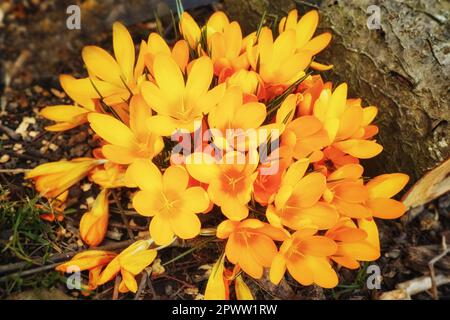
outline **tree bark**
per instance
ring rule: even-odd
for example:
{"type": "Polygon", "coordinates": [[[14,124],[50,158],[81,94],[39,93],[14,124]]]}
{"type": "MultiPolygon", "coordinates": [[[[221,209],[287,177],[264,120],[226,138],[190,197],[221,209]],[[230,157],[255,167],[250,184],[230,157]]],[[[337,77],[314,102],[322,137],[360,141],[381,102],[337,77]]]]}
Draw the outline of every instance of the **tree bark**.
{"type": "Polygon", "coordinates": [[[383,154],[366,162],[367,168],[366,173],[370,175],[386,172],[404,172],[410,175],[412,183],[420,178],[424,173],[449,157],[450,149],[448,140],[450,111],[448,103],[450,68],[450,36],[449,23],[450,3],[446,1],[431,0],[427,1],[413,0],[393,1],[359,0],[348,1],[338,0],[306,1],[282,0],[278,1],[260,0],[225,0],[225,9],[231,17],[242,23],[244,29],[247,33],[256,29],[264,11],[267,10],[266,20],[279,19],[288,13],[290,9],[297,7],[301,13],[317,8],[320,16],[319,32],[327,30],[333,33],[333,39],[331,45],[317,57],[317,61],[335,65],[331,71],[322,72],[322,77],[335,83],[345,82],[349,83],[349,96],[362,98],[366,105],[376,105],[379,109],[376,124],[381,128],[377,139],[384,147],[383,154]],[[370,5],[376,5],[380,8],[381,28],[371,31],[367,26],[367,21],[370,15],[367,10],[370,5]]]}

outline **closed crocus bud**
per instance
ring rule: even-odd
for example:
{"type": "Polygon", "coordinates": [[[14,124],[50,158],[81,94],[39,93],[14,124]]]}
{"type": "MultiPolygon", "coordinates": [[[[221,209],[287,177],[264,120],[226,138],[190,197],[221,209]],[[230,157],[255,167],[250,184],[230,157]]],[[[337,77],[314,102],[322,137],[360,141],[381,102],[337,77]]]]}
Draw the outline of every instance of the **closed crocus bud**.
{"type": "Polygon", "coordinates": [[[98,246],[103,240],[106,233],[108,224],[109,216],[109,211],[107,193],[108,193],[107,189],[103,189],[97,197],[90,211],[85,213],[82,218],[80,222],[80,234],[83,241],[92,247],[98,246]]]}

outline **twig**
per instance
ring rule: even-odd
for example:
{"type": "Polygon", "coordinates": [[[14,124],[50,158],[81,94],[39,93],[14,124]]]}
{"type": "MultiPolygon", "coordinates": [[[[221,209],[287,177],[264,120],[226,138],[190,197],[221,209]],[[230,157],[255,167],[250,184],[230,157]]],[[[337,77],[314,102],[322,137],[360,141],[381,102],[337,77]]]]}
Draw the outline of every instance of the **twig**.
{"type": "Polygon", "coordinates": [[[58,265],[60,264],[58,263],[54,263],[52,264],[43,266],[29,270],[21,272],[10,274],[0,278],[0,282],[3,282],[9,279],[16,277],[22,277],[26,276],[45,271],[53,269],[58,265]]]}
{"type": "MultiPolygon", "coordinates": [[[[423,276],[404,282],[400,283],[396,285],[396,289],[391,291],[385,292],[378,298],[381,300],[410,300],[411,296],[430,289],[432,288],[432,281],[431,277],[427,276],[423,276]]],[[[435,277],[436,282],[436,286],[444,285],[450,283],[450,276],[445,276],[440,274],[435,277]]]]}
{"type": "Polygon", "coordinates": [[[26,169],[18,168],[16,169],[0,169],[0,173],[15,174],[20,174],[25,173],[30,171],[30,169],[26,169]]]}
{"type": "Polygon", "coordinates": [[[115,279],[113,295],[112,296],[112,300],[117,300],[119,295],[119,288],[121,281],[121,276],[118,274],[115,279]]]}
{"type": "Polygon", "coordinates": [[[0,122],[0,130],[4,132],[7,135],[13,140],[18,141],[20,139],[20,135],[18,134],[13,130],[5,126],[0,122]]]}
{"type": "Polygon", "coordinates": [[[442,246],[443,252],[432,259],[429,261],[428,266],[430,270],[431,282],[432,286],[431,287],[433,297],[436,301],[438,298],[437,283],[436,278],[434,264],[438,261],[444,257],[450,252],[450,248],[447,247],[445,235],[442,238],[442,246]]]}
{"type": "Polygon", "coordinates": [[[113,196],[114,200],[120,211],[121,217],[123,222],[126,227],[128,235],[129,235],[130,239],[134,239],[135,237],[133,231],[131,230],[127,216],[126,216],[118,198],[116,193],[113,190],[113,196]]]}
{"type": "Polygon", "coordinates": [[[142,300],[143,297],[141,296],[146,285],[149,277],[149,275],[145,269],[142,273],[142,277],[138,287],[138,289],[135,295],[134,300],[142,300]]]}

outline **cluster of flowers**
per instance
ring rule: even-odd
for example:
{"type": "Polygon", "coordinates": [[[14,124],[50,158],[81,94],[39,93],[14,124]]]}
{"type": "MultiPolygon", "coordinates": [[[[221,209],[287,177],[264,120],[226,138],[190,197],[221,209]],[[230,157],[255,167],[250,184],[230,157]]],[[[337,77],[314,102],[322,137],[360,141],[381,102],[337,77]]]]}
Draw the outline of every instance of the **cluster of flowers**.
{"type": "Polygon", "coordinates": [[[93,151],[93,158],[79,158],[40,165],[27,174],[43,197],[52,199],[53,211],[46,219],[60,218],[69,188],[87,176],[102,189],[89,212],[85,213],[80,222],[80,235],[86,244],[94,248],[103,241],[108,225],[108,190],[115,188],[137,188],[131,200],[133,206],[140,215],[150,218],[149,239],[138,240],[120,254],[92,249],[81,253],[56,269],[66,271],[73,266],[90,271],[88,290],[92,290],[121,274],[120,292],[137,291],[135,276],[152,263],[157,254],[157,246],[166,246],[176,239],[191,239],[203,233],[198,214],[209,212],[223,218],[214,235],[226,242],[224,252],[213,268],[206,289],[205,298],[229,298],[229,287],[234,281],[237,299],[251,298],[252,294],[243,279],[242,272],[253,278],[261,278],[266,268],[272,283],[278,284],[287,271],[300,284],[334,288],[338,283],[335,265],[355,270],[361,261],[374,261],[380,256],[379,236],[374,218],[396,219],[406,211],[402,203],[391,198],[408,183],[408,176],[400,173],[384,174],[371,179],[363,177],[364,167],[358,162],[379,155],[383,148],[373,139],[379,130],[372,122],[378,112],[375,106],[362,107],[361,99],[348,99],[346,83],[335,86],[311,72],[333,68],[313,60],[329,43],[332,35],[325,33],[314,36],[318,22],[318,11],[311,11],[300,17],[295,9],[279,23],[277,35],[267,26],[243,38],[238,22],[231,22],[223,12],[215,12],[203,27],[199,27],[192,17],[184,11],[180,17],[179,28],[183,38],[170,47],[158,33],[151,33],[147,41],[142,41],[136,59],[134,43],[127,29],[119,22],[113,25],[113,56],[97,46],[84,47],[82,54],[89,76],[80,80],[64,74],[60,77],[61,85],[74,104],[44,107],[40,115],[57,123],[45,128],[50,131],[65,131],[88,122],[102,145],[93,151]],[[174,139],[174,131],[190,138],[205,130],[212,130],[212,135],[189,153],[170,152],[176,142],[180,142],[180,134],[174,139]],[[259,133],[270,130],[269,139],[278,143],[267,146],[268,136],[263,139],[244,135],[249,129],[259,133]]]}

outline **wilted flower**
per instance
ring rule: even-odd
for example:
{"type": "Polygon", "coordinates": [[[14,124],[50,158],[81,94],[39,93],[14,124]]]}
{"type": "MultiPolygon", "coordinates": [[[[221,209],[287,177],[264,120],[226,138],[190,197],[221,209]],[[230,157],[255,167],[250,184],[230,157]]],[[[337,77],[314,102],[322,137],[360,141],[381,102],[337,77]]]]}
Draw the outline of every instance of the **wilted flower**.
{"type": "Polygon", "coordinates": [[[77,158],[70,161],[64,160],[42,164],[36,167],[25,175],[26,179],[33,179],[35,182],[35,188],[39,191],[41,195],[47,198],[56,198],[86,176],[94,167],[103,163],[105,161],[89,158],[77,158]]]}
{"type": "Polygon", "coordinates": [[[101,285],[111,280],[120,272],[122,276],[122,280],[119,286],[119,292],[124,293],[129,291],[136,292],[137,290],[137,283],[134,277],[141,272],[152,263],[158,252],[154,249],[148,249],[151,244],[151,240],[138,240],[123,251],[112,260],[109,263],[101,273],[97,282],[97,285],[101,285]]]}

